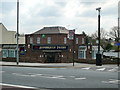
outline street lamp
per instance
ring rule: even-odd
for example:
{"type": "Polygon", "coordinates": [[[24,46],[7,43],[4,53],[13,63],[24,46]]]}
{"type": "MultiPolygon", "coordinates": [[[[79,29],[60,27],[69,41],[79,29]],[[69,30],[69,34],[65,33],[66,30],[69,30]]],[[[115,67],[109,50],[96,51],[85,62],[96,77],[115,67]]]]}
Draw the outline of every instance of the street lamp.
{"type": "Polygon", "coordinates": [[[17,42],[17,48],[16,46],[17,52],[17,66],[19,63],[19,49],[18,51],[19,47],[19,42],[18,44],[19,38],[19,0],[17,0],[17,35],[16,33],[17,38],[16,36],[17,42]]]}
{"type": "MultiPolygon", "coordinates": [[[[120,43],[120,29],[119,31],[120,24],[119,26],[120,22],[119,24],[120,20],[120,0],[118,3],[118,44],[120,43]]],[[[118,45],[118,55],[117,66],[119,66],[119,62],[120,54],[119,50],[120,46],[118,45]]]]}
{"type": "Polygon", "coordinates": [[[97,66],[101,66],[102,65],[102,61],[100,51],[100,13],[101,7],[95,9],[98,11],[98,53],[96,55],[96,64],[97,66]]]}

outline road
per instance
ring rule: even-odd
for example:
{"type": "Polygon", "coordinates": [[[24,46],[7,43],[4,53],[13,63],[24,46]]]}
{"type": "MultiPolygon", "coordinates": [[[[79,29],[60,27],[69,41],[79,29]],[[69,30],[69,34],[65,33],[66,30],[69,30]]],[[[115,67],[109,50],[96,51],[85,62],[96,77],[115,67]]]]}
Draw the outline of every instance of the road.
{"type": "Polygon", "coordinates": [[[7,66],[3,66],[2,68],[2,72],[1,70],[0,73],[2,73],[2,83],[6,85],[17,85],[29,87],[42,88],[118,88],[118,81],[119,83],[118,76],[118,72],[100,71],[100,70],[104,69],[102,68],[90,70],[88,69],[90,68],[45,68],[27,67],[19,67],[7,66]]]}

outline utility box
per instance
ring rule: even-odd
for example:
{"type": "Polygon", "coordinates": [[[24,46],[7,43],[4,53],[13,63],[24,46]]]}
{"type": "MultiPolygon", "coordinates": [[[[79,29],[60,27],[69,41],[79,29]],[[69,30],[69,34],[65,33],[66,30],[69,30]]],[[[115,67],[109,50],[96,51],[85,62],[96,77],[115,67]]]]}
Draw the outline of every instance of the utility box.
{"type": "Polygon", "coordinates": [[[101,59],[102,55],[99,53],[97,53],[96,56],[96,66],[102,66],[102,57],[101,59]]]}

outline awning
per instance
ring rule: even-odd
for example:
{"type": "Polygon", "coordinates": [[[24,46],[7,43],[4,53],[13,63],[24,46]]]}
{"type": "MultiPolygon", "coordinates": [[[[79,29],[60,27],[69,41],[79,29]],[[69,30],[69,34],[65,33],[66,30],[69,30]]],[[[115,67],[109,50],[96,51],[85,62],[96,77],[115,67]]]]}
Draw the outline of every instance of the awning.
{"type": "Polygon", "coordinates": [[[6,49],[16,49],[16,45],[3,45],[3,47],[1,48],[6,49]]]}

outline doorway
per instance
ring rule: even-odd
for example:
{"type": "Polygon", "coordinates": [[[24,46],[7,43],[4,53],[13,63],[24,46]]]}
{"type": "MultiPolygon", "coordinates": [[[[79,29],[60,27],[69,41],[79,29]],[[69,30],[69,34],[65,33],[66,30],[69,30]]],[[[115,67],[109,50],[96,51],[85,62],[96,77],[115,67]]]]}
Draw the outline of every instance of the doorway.
{"type": "Polygon", "coordinates": [[[51,53],[46,53],[47,55],[47,61],[45,62],[50,63],[55,63],[55,53],[49,52],[51,53]]]}

